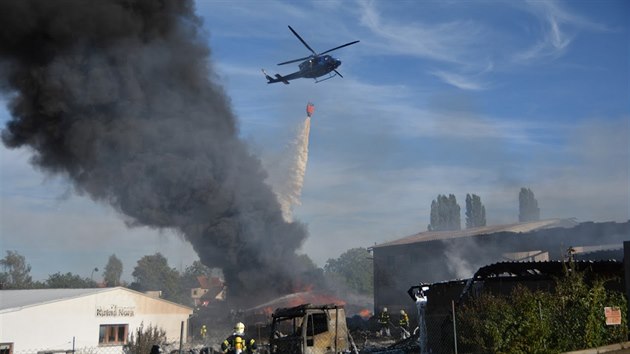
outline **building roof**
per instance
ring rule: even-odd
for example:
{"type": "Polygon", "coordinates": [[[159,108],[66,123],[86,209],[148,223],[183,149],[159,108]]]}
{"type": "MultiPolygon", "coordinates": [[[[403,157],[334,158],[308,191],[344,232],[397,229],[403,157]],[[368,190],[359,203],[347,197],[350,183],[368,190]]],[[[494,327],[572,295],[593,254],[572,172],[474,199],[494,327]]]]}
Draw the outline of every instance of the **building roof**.
{"type": "Polygon", "coordinates": [[[214,276],[209,277],[201,275],[196,277],[200,288],[205,289],[211,289],[212,287],[219,288],[219,290],[223,287],[224,283],[221,279],[220,277],[214,276]]]}
{"type": "Polygon", "coordinates": [[[445,231],[428,231],[419,233],[373,246],[372,248],[376,248],[417,243],[431,241],[451,239],[484,235],[502,232],[523,233],[535,231],[544,229],[561,227],[566,228],[572,227],[578,224],[574,219],[549,219],[545,220],[499,225],[480,227],[461,230],[445,231]]]}
{"type": "Polygon", "coordinates": [[[210,287],[209,281],[208,277],[200,275],[196,277],[199,284],[200,288],[205,289],[209,289],[210,287]]]}
{"type": "MultiPolygon", "coordinates": [[[[39,305],[97,294],[111,291],[120,290],[127,291],[145,296],[146,294],[123,287],[114,287],[112,288],[96,288],[74,289],[27,289],[5,290],[0,290],[0,313],[15,311],[27,307],[39,305]]],[[[192,310],[190,307],[159,298],[155,300],[171,303],[174,305],[186,308],[192,310]]]]}

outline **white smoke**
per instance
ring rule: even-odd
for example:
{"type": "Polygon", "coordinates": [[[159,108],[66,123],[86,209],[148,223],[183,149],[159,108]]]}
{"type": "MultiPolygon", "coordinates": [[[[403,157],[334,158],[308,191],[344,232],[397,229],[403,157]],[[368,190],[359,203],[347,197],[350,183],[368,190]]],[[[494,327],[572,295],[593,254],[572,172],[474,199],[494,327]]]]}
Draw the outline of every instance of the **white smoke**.
{"type": "Polygon", "coordinates": [[[282,215],[286,221],[292,221],[293,208],[301,204],[301,195],[308,159],[308,149],[311,117],[306,117],[305,121],[298,128],[296,138],[288,144],[287,150],[289,151],[289,161],[285,177],[281,179],[283,181],[277,184],[274,188],[281,207],[282,215]]]}
{"type": "Polygon", "coordinates": [[[455,278],[460,279],[466,279],[472,277],[474,273],[481,265],[474,264],[471,260],[471,255],[474,255],[478,253],[479,246],[472,240],[464,240],[465,247],[462,247],[462,243],[458,243],[450,241],[445,241],[446,248],[444,254],[447,260],[447,267],[450,272],[455,275],[455,278]]]}

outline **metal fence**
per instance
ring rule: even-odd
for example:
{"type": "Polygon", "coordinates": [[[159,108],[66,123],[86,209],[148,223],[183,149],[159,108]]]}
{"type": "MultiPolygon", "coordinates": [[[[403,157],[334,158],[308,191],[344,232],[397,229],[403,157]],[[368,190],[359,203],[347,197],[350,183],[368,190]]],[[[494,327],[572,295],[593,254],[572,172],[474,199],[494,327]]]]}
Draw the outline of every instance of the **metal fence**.
{"type": "Polygon", "coordinates": [[[16,354],[83,354],[127,354],[122,348],[121,346],[111,346],[107,347],[103,346],[91,347],[78,347],[73,350],[71,346],[67,347],[63,347],[45,348],[22,350],[15,350],[11,353],[16,354]]]}
{"type": "MultiPolygon", "coordinates": [[[[144,353],[134,353],[126,346],[95,346],[75,347],[74,351],[71,345],[66,346],[60,346],[52,348],[45,348],[22,350],[13,350],[11,354],[149,354],[150,348],[144,353]]],[[[161,353],[166,354],[179,354],[179,343],[160,344],[161,353]]],[[[201,346],[183,345],[182,350],[182,354],[199,354],[201,346]]]]}
{"type": "MultiPolygon", "coordinates": [[[[469,338],[476,335],[469,328],[465,327],[458,323],[455,315],[458,309],[452,304],[451,310],[438,313],[429,314],[425,315],[426,337],[424,345],[418,344],[417,351],[421,354],[451,354],[474,353],[476,352],[469,344],[462,341],[462,338],[469,338]]],[[[417,326],[414,331],[414,340],[419,341],[419,330],[417,326]]]]}

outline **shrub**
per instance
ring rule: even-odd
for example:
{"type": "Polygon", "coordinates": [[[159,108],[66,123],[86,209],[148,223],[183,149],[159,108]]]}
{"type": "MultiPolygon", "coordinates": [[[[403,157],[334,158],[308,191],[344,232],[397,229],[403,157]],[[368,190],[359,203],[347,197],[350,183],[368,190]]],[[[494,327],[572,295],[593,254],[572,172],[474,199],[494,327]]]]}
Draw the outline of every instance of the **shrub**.
{"type": "Polygon", "coordinates": [[[127,353],[132,354],[147,354],[151,352],[151,348],[155,345],[163,346],[167,343],[166,333],[163,329],[150,325],[145,330],[143,324],[141,324],[132,335],[131,333],[127,347],[127,353]]]}

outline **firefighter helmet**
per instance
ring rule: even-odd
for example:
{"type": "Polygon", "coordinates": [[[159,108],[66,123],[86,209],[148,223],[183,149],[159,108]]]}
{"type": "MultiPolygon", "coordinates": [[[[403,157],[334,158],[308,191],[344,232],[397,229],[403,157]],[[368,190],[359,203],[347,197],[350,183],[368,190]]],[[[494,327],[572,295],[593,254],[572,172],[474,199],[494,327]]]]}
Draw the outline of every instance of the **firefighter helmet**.
{"type": "Polygon", "coordinates": [[[387,307],[384,307],[383,310],[383,312],[387,312],[388,311],[387,307]]]}
{"type": "Polygon", "coordinates": [[[400,312],[401,315],[405,315],[405,311],[401,309],[400,312]]]}
{"type": "Polygon", "coordinates": [[[239,334],[243,334],[245,330],[245,325],[241,322],[237,322],[234,328],[235,333],[239,334]]]}

